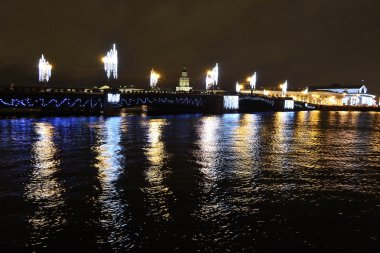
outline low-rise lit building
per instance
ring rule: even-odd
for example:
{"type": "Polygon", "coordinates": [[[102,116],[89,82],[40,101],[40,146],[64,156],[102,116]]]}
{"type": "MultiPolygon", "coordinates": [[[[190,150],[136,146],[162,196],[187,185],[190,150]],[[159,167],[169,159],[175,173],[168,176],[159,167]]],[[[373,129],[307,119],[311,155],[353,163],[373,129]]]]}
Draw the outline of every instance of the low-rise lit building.
{"type": "MultiPolygon", "coordinates": [[[[304,90],[300,90],[296,91],[289,90],[285,93],[287,97],[292,97],[296,101],[300,101],[313,104],[324,105],[347,106],[377,106],[376,99],[375,101],[376,96],[371,94],[367,94],[368,90],[365,85],[351,86],[344,86],[336,84],[328,86],[309,87],[304,90]]],[[[276,97],[283,97],[283,90],[253,90],[253,94],[263,95],[267,96],[276,97]]],[[[239,92],[244,93],[251,93],[251,89],[243,89],[239,92]]]]}

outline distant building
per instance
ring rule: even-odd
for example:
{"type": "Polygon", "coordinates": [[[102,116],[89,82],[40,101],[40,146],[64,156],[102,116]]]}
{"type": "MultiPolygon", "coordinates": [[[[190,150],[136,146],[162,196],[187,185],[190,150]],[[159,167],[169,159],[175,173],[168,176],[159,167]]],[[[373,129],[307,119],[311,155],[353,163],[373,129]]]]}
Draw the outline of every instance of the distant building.
{"type": "Polygon", "coordinates": [[[182,71],[182,74],[180,78],[179,79],[179,86],[176,87],[176,91],[184,91],[188,92],[188,91],[192,90],[192,87],[190,87],[190,79],[189,79],[187,71],[185,67],[184,67],[182,71]]]}
{"type": "MultiPolygon", "coordinates": [[[[375,95],[367,94],[368,90],[365,85],[351,86],[344,86],[336,84],[328,86],[309,87],[302,91],[293,91],[289,90],[285,93],[287,97],[292,97],[296,101],[300,101],[309,103],[314,104],[324,105],[349,106],[376,106],[375,95]]],[[[253,93],[267,96],[282,97],[282,90],[254,90],[253,93]]],[[[245,89],[240,91],[243,93],[251,93],[251,89],[245,89]]]]}
{"type": "Polygon", "coordinates": [[[310,90],[311,93],[316,93],[316,95],[321,92],[339,95],[341,105],[360,106],[371,106],[376,105],[375,96],[367,93],[368,90],[365,85],[349,86],[342,86],[338,84],[333,84],[333,85],[322,87],[311,87],[310,90]]]}

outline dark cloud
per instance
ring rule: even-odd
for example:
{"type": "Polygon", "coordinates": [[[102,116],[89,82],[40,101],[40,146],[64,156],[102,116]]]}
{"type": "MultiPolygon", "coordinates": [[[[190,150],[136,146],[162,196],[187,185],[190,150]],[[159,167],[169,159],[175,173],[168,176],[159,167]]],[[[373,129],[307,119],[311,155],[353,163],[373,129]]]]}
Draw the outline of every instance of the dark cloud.
{"type": "Polygon", "coordinates": [[[378,48],[380,41],[380,16],[377,11],[380,6],[377,0],[312,0],[294,0],[290,1],[270,0],[195,0],[191,1],[167,0],[155,1],[141,0],[137,1],[113,0],[62,0],[48,1],[2,0],[0,20],[0,82],[6,84],[13,82],[24,84],[36,83],[36,66],[40,54],[44,53],[53,65],[54,77],[52,81],[55,85],[90,85],[105,82],[100,57],[116,42],[118,46],[120,61],[120,82],[147,86],[149,70],[152,66],[164,73],[165,79],[161,85],[174,87],[182,66],[188,67],[194,86],[203,87],[204,71],[218,61],[220,65],[223,87],[232,89],[236,80],[242,80],[254,71],[259,71],[261,85],[273,85],[287,78],[293,87],[302,87],[306,84],[322,85],[331,83],[358,84],[363,78],[373,92],[380,93],[380,78],[377,74],[380,55],[378,48]]]}

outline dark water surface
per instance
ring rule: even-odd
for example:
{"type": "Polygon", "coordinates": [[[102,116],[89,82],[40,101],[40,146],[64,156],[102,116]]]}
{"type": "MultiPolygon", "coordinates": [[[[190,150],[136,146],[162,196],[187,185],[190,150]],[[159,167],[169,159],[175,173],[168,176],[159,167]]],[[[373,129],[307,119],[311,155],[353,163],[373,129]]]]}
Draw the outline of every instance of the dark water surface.
{"type": "Polygon", "coordinates": [[[288,112],[253,114],[229,114],[214,116],[192,115],[165,116],[82,117],[0,119],[0,252],[27,251],[83,252],[96,251],[212,252],[380,252],[380,113],[338,112],[315,112],[288,112]]]}

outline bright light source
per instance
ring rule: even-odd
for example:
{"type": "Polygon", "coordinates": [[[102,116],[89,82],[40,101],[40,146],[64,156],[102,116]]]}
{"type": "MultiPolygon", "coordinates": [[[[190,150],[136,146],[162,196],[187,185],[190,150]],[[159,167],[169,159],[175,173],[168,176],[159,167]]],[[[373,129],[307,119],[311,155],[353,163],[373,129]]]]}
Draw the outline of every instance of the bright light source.
{"type": "Polygon", "coordinates": [[[236,84],[236,92],[239,93],[241,91],[241,87],[239,83],[237,81],[236,84]]]}
{"type": "Polygon", "coordinates": [[[287,89],[288,85],[286,80],[285,83],[280,86],[282,89],[282,96],[285,97],[287,92],[287,89]]]}
{"type": "Polygon", "coordinates": [[[120,101],[120,94],[114,94],[111,93],[107,94],[107,99],[108,103],[119,103],[120,101]]]}
{"type": "Polygon", "coordinates": [[[292,100],[285,100],[284,105],[284,109],[288,109],[293,110],[294,108],[294,101],[292,100]]]}
{"type": "Polygon", "coordinates": [[[104,69],[106,73],[108,79],[110,79],[112,77],[113,79],[117,79],[118,75],[118,57],[117,53],[116,46],[117,45],[113,44],[113,48],[109,51],[108,51],[106,56],[102,58],[103,64],[104,62],[104,69]]]}
{"type": "Polygon", "coordinates": [[[151,88],[155,88],[157,86],[158,80],[160,77],[160,75],[152,69],[151,71],[150,80],[150,84],[151,88]]]}
{"type": "Polygon", "coordinates": [[[39,61],[39,66],[38,64],[39,70],[39,81],[47,83],[49,80],[51,76],[52,65],[50,65],[48,61],[44,58],[44,55],[42,55],[39,61]]]}
{"type": "Polygon", "coordinates": [[[212,86],[216,86],[218,85],[218,81],[219,73],[218,63],[217,62],[215,66],[211,71],[207,71],[206,80],[206,89],[208,89],[210,85],[212,86]]]}
{"type": "Polygon", "coordinates": [[[302,93],[306,95],[308,94],[308,86],[302,93]]]}
{"type": "Polygon", "coordinates": [[[239,109],[239,96],[224,96],[223,99],[224,105],[224,109],[231,110],[235,110],[239,109]]]}
{"type": "Polygon", "coordinates": [[[256,72],[251,76],[253,77],[249,77],[247,80],[250,82],[250,86],[252,90],[256,88],[257,75],[256,72]]]}
{"type": "Polygon", "coordinates": [[[271,93],[270,92],[264,89],[263,95],[264,94],[266,96],[267,96],[271,93]]]}

